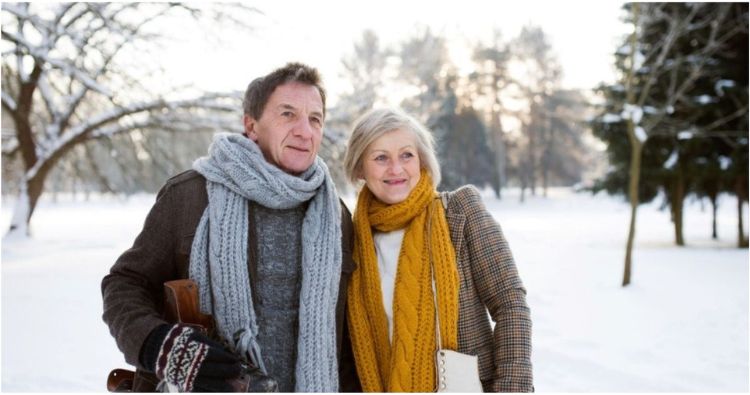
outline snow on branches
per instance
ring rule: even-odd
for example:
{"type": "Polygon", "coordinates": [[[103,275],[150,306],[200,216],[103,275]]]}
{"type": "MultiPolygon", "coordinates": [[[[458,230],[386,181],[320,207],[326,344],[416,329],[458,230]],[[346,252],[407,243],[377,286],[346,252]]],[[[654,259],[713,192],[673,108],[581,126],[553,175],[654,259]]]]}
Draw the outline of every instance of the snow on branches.
{"type": "Polygon", "coordinates": [[[241,96],[237,92],[188,94],[167,86],[156,89],[140,80],[146,67],[158,68],[158,57],[142,63],[137,71],[129,62],[135,53],[148,59],[148,48],[156,49],[162,39],[159,21],[178,16],[196,19],[233,14],[228,20],[239,25],[243,17],[242,12],[258,12],[242,5],[189,5],[177,3],[3,3],[2,8],[2,102],[3,110],[13,122],[12,133],[3,133],[3,155],[20,155],[22,171],[17,174],[17,190],[28,194],[28,204],[18,206],[22,212],[16,218],[29,218],[44,187],[44,181],[52,169],[75,148],[84,146],[88,141],[110,139],[117,135],[146,130],[176,130],[175,124],[183,125],[181,130],[188,130],[191,123],[202,130],[226,128],[228,123],[219,119],[239,119],[241,96]]]}

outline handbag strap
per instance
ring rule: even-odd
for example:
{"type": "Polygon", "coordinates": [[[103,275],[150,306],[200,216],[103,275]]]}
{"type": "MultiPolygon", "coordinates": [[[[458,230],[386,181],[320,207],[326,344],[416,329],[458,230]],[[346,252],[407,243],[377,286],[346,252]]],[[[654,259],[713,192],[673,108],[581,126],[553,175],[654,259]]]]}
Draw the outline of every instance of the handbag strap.
{"type": "MultiPolygon", "coordinates": [[[[435,308],[436,327],[435,331],[438,350],[442,350],[442,344],[440,331],[439,310],[437,298],[437,289],[433,265],[433,261],[431,249],[431,220],[434,201],[428,205],[427,232],[427,238],[426,242],[428,247],[428,255],[430,266],[433,299],[435,308]]],[[[441,193],[442,201],[444,206],[447,206],[447,194],[441,193]]]]}
{"type": "MultiPolygon", "coordinates": [[[[439,308],[437,298],[437,290],[431,246],[431,220],[433,209],[433,205],[437,202],[433,201],[428,206],[427,231],[427,237],[426,241],[428,249],[428,257],[430,264],[430,270],[433,295],[433,300],[435,308],[435,328],[437,348],[437,353],[442,355],[442,340],[440,331],[439,308]]],[[[441,369],[436,360],[435,366],[436,374],[436,387],[435,392],[439,391],[441,369]]],[[[441,192],[440,196],[444,209],[447,210],[448,204],[448,192],[441,192]]]]}

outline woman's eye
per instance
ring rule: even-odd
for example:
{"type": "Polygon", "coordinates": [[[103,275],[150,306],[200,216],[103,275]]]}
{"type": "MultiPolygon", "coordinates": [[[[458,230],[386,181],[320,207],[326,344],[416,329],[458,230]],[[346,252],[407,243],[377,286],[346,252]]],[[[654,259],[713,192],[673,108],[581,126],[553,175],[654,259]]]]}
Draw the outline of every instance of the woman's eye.
{"type": "Polygon", "coordinates": [[[377,161],[381,161],[379,162],[385,161],[387,160],[387,156],[383,155],[379,155],[373,160],[377,161]]]}
{"type": "Polygon", "coordinates": [[[406,152],[402,154],[402,157],[406,159],[414,157],[414,154],[410,152],[406,152]]]}

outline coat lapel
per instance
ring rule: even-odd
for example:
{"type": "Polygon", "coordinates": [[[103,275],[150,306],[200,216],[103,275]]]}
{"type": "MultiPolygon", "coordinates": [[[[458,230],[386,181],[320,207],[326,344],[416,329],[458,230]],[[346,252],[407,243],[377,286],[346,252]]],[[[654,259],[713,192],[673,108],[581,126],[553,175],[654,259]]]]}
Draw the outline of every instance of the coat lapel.
{"type": "Polygon", "coordinates": [[[446,213],[446,217],[452,242],[455,249],[456,259],[457,264],[460,266],[462,262],[460,258],[462,253],[464,231],[463,231],[466,218],[464,214],[451,210],[451,205],[449,204],[446,213]]]}

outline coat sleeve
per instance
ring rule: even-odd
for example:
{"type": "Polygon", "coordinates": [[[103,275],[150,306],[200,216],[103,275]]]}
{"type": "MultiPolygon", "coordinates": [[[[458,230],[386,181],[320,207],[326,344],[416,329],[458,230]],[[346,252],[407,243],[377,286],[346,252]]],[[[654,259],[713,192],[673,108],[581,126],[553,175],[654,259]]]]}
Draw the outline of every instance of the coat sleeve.
{"type": "Polygon", "coordinates": [[[469,251],[472,277],[477,293],[489,312],[495,323],[493,337],[494,366],[492,390],[498,392],[533,392],[533,384],[531,360],[531,327],[530,310],[526,302],[526,291],[519,276],[510,248],[503,234],[500,226],[486,209],[478,192],[474,187],[461,189],[463,211],[466,216],[465,233],[466,246],[469,251]]]}
{"type": "Polygon", "coordinates": [[[357,373],[347,322],[346,306],[347,300],[346,296],[351,274],[355,268],[355,264],[352,259],[353,243],[353,226],[350,212],[342,200],[341,204],[342,212],[342,270],[340,284],[337,312],[338,318],[337,327],[340,332],[339,339],[340,356],[339,361],[339,382],[340,380],[339,392],[362,392],[361,385],[357,373]]]}
{"type": "Polygon", "coordinates": [[[122,254],[102,281],[101,286],[103,301],[103,318],[115,340],[119,349],[123,352],[126,362],[139,368],[143,368],[139,360],[140,349],[148,334],[157,326],[166,322],[160,314],[163,283],[177,276],[174,261],[175,242],[173,194],[168,183],[159,193],[156,201],[146,219],[142,230],[135,240],[133,246],[122,254]]]}
{"type": "MultiPolygon", "coordinates": [[[[352,346],[347,323],[345,321],[343,327],[342,339],[343,341],[341,355],[339,362],[339,382],[340,380],[339,392],[362,392],[361,384],[358,377],[352,346]]],[[[344,320],[347,320],[346,315],[344,320]]]]}

